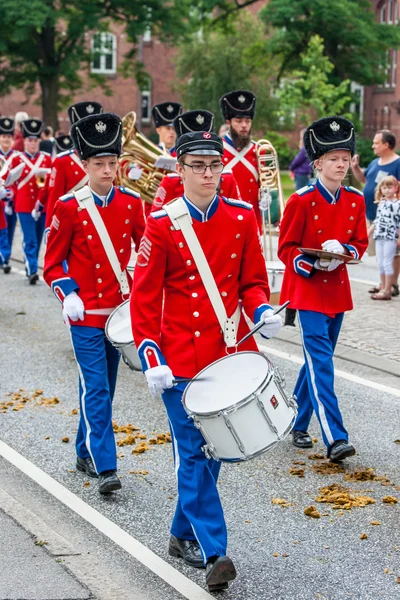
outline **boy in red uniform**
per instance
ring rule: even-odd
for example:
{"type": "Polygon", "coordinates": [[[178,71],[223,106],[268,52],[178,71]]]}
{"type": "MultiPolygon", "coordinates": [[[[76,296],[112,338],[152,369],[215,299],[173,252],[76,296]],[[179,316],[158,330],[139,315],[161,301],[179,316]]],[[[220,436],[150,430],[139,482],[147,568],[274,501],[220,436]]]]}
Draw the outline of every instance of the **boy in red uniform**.
{"type": "Polygon", "coordinates": [[[125,272],[131,252],[132,238],[137,250],[144,230],[144,218],[140,196],[133,191],[112,186],[117,170],[117,160],[121,150],[122,122],[117,115],[107,113],[85,117],[72,126],[71,134],[83,165],[89,176],[89,184],[77,192],[63,196],[56,203],[51,225],[45,257],[44,278],[62,304],[64,320],[70,325],[71,338],[79,373],[80,421],[76,441],[77,469],[99,479],[98,491],[103,494],[120,489],[121,484],[116,472],[116,449],[112,421],[112,406],[120,354],[106,337],[104,330],[108,316],[124,299],[123,276],[119,282],[111,264],[113,247],[121,272],[125,272]],[[109,236],[109,247],[95,223],[97,212],[109,236]],[[82,193],[92,206],[82,206],[82,193]],[[95,220],[88,213],[91,207],[95,210],[95,220]],[[69,269],[64,270],[65,260],[69,269]]]}
{"type": "MultiPolygon", "coordinates": [[[[226,345],[220,325],[197,267],[195,259],[180,229],[175,229],[167,213],[173,202],[169,206],[150,214],[137,259],[131,303],[132,330],[150,390],[153,396],[161,392],[171,426],[179,498],[171,530],[169,552],[195,567],[206,567],[206,583],[211,591],[225,589],[237,573],[230,558],[226,556],[227,530],[216,484],[221,463],[206,457],[202,451],[204,440],[184,410],[181,398],[187,383],[181,382],[173,387],[173,378],[192,377],[209,364],[226,355],[226,345]]],[[[181,136],[177,143],[178,172],[183,181],[184,191],[183,197],[175,200],[190,216],[193,228],[210,268],[227,314],[236,324],[237,339],[241,339],[249,330],[242,309],[256,322],[265,321],[261,333],[267,337],[275,335],[282,324],[280,316],[273,316],[269,301],[269,288],[265,264],[258,239],[256,219],[251,205],[240,200],[227,199],[216,194],[223,165],[222,161],[223,147],[221,138],[211,132],[193,132],[181,136]]],[[[240,346],[241,350],[257,350],[255,339],[251,338],[240,346]]]]}
{"type": "Polygon", "coordinates": [[[298,310],[305,362],[300,372],[294,391],[298,404],[298,416],[292,433],[294,445],[301,448],[313,447],[307,429],[314,409],[320,423],[324,441],[327,447],[327,456],[333,461],[340,461],[354,454],[356,449],[348,442],[348,437],[334,390],[334,376],[333,355],[345,311],[351,310],[353,306],[347,268],[341,258],[323,259],[303,254],[298,248],[322,249],[326,251],[361,258],[368,244],[363,194],[356,189],[341,185],[350,165],[350,161],[355,149],[355,136],[353,123],[341,117],[326,117],[315,122],[307,128],[304,137],[305,148],[310,159],[319,173],[316,183],[304,187],[291,196],[286,206],[280,228],[278,256],[286,265],[281,294],[281,303],[289,299],[293,308],[298,310]]]}

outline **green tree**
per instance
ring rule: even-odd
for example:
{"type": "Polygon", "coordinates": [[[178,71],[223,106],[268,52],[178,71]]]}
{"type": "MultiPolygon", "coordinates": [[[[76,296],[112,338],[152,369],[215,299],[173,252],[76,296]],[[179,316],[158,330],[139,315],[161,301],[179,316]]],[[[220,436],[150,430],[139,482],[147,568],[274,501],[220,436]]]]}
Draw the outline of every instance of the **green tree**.
{"type": "Polygon", "coordinates": [[[334,66],[330,76],[330,81],[336,84],[346,78],[364,85],[376,84],[384,81],[388,50],[400,47],[400,28],[392,25],[378,23],[374,10],[373,3],[369,0],[336,0],[332,2],[325,0],[271,0],[261,13],[261,17],[266,24],[271,36],[267,45],[270,51],[281,58],[279,78],[299,67],[301,58],[312,36],[318,34],[324,39],[325,53],[334,66]]]}
{"type": "Polygon", "coordinates": [[[276,74],[273,64],[265,53],[264,42],[264,27],[257,17],[242,11],[234,23],[228,24],[228,29],[207,29],[200,34],[196,33],[179,45],[176,60],[176,86],[186,107],[190,109],[202,108],[207,109],[216,114],[216,128],[223,122],[218,100],[224,93],[236,89],[249,89],[257,95],[256,119],[254,124],[256,129],[262,131],[270,125],[277,125],[274,121],[274,109],[276,102],[272,95],[270,82],[276,74]],[[263,56],[258,56],[261,51],[263,56]]]}
{"type": "Polygon", "coordinates": [[[287,80],[283,80],[280,88],[277,93],[279,100],[279,116],[289,120],[291,116],[305,124],[310,121],[327,115],[342,114],[351,100],[350,81],[345,79],[338,86],[329,82],[329,76],[335,67],[324,54],[324,44],[321,36],[315,35],[310,40],[306,50],[300,56],[301,65],[299,69],[294,70],[287,80]]]}
{"type": "MultiPolygon", "coordinates": [[[[0,39],[0,93],[4,95],[15,89],[23,89],[28,97],[33,95],[36,83],[40,83],[42,115],[46,123],[57,127],[57,110],[69,103],[74,92],[82,87],[82,73],[90,73],[88,67],[92,58],[85,36],[90,31],[107,30],[111,22],[123,23],[128,38],[133,44],[123,66],[124,74],[135,74],[139,77],[143,70],[135,55],[137,37],[149,28],[164,40],[177,39],[217,15],[219,19],[243,7],[234,0],[199,0],[194,7],[191,0],[97,0],[6,0],[0,0],[0,21],[2,29],[0,39]]],[[[92,83],[106,85],[106,79],[90,75],[92,83]]]]}

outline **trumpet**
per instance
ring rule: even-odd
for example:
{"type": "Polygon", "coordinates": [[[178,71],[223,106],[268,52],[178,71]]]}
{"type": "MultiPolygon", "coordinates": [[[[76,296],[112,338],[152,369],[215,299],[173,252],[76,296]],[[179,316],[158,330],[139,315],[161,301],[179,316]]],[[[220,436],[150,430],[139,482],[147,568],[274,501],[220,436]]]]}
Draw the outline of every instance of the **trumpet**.
{"type": "MultiPolygon", "coordinates": [[[[283,215],[284,205],[284,199],[280,176],[279,162],[277,153],[274,147],[270,141],[266,139],[260,139],[256,144],[255,151],[256,153],[260,187],[259,188],[259,199],[260,205],[266,207],[263,209],[268,211],[268,222],[269,244],[270,260],[273,260],[272,235],[272,228],[270,208],[271,200],[271,190],[277,190],[278,194],[278,199],[280,214],[283,215]]],[[[263,215],[262,222],[264,255],[267,259],[266,223],[263,215]]]]}
{"type": "Polygon", "coordinates": [[[140,193],[142,200],[151,205],[158,188],[164,176],[168,171],[163,169],[155,168],[155,162],[161,156],[167,156],[166,152],[162,150],[150,140],[136,129],[136,113],[132,111],[123,117],[122,122],[122,148],[123,152],[119,159],[118,173],[117,176],[119,184],[140,193]],[[137,168],[139,175],[137,179],[133,180],[129,178],[129,172],[133,162],[137,168]]]}
{"type": "Polygon", "coordinates": [[[46,178],[44,175],[41,175],[36,177],[36,184],[39,189],[44,187],[45,186],[46,178]]]}

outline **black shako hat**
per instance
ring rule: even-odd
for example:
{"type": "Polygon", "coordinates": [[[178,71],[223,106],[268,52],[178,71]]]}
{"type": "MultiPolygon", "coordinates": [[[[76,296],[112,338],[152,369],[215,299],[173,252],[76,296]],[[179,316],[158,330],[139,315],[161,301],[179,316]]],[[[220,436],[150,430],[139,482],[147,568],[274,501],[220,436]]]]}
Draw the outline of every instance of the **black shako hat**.
{"type": "Polygon", "coordinates": [[[86,117],[73,124],[71,128],[71,135],[76,150],[82,160],[86,160],[90,157],[95,156],[115,155],[119,156],[121,153],[122,123],[121,119],[118,115],[111,113],[104,113],[86,117]]]}
{"type": "Polygon", "coordinates": [[[206,110],[193,110],[182,113],[174,119],[173,124],[175,130],[178,137],[190,132],[205,131],[211,132],[213,130],[214,120],[214,114],[206,110]]]}
{"type": "Polygon", "coordinates": [[[68,114],[70,121],[71,125],[75,123],[79,120],[85,117],[92,115],[99,114],[103,113],[103,108],[101,104],[97,102],[85,101],[83,102],[79,102],[72,105],[68,108],[68,114]]]}
{"type": "Polygon", "coordinates": [[[221,155],[222,157],[224,151],[222,139],[217,134],[206,131],[195,132],[187,133],[179,137],[176,144],[176,151],[178,160],[183,154],[208,155],[221,155]]]}
{"type": "Polygon", "coordinates": [[[21,121],[20,125],[23,138],[31,137],[40,138],[41,133],[43,128],[43,122],[38,119],[28,119],[21,121]]]}
{"type": "Polygon", "coordinates": [[[152,109],[152,117],[156,128],[163,126],[172,126],[174,120],[177,116],[181,114],[182,110],[182,104],[175,102],[165,102],[158,104],[154,105],[152,109]]]}
{"type": "Polygon", "coordinates": [[[55,144],[57,152],[57,153],[66,151],[71,149],[74,147],[72,137],[69,135],[60,135],[56,137],[55,138],[55,144]]]}
{"type": "Polygon", "coordinates": [[[322,118],[312,123],[306,130],[304,134],[304,143],[305,149],[311,161],[314,161],[323,155],[334,150],[348,150],[353,157],[355,150],[355,134],[354,125],[351,121],[339,116],[331,116],[322,118]]]}
{"type": "Polygon", "coordinates": [[[13,135],[14,133],[15,127],[15,123],[14,119],[6,117],[2,117],[1,119],[0,117],[0,134],[6,134],[13,135]]]}
{"type": "Polygon", "coordinates": [[[224,120],[229,120],[233,118],[243,118],[247,117],[253,119],[255,114],[256,97],[252,92],[244,90],[236,90],[224,95],[220,99],[220,106],[224,120]]]}

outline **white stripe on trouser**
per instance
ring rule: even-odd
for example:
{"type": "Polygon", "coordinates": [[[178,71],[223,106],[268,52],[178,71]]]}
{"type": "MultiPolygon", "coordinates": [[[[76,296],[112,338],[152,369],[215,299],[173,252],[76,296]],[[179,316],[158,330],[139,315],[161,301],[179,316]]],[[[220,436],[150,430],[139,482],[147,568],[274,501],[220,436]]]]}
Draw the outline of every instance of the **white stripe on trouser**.
{"type": "Polygon", "coordinates": [[[28,277],[30,274],[31,276],[30,269],[28,259],[27,254],[26,256],[25,250],[24,233],[21,221],[21,219],[19,219],[21,232],[22,244],[23,252],[25,261],[24,259],[24,261],[28,277]]]}
{"type": "Polygon", "coordinates": [[[320,422],[327,439],[330,445],[334,444],[334,439],[327,420],[324,406],[320,400],[318,390],[315,381],[315,373],[313,365],[311,356],[306,348],[303,333],[303,329],[301,323],[301,317],[299,311],[299,320],[300,330],[304,352],[305,356],[310,372],[312,386],[315,397],[317,401],[319,412],[320,422]]]}
{"type": "MultiPolygon", "coordinates": [[[[175,467],[175,472],[177,479],[178,483],[178,473],[180,465],[180,461],[178,445],[177,441],[172,424],[171,420],[169,419],[170,428],[171,428],[172,437],[174,445],[175,467]]],[[[199,539],[194,528],[193,524],[189,521],[190,524],[199,546],[202,556],[204,563],[206,560],[206,556],[199,539]]],[[[178,499],[179,497],[179,486],[178,488],[178,499]]],[[[185,516],[187,519],[186,515],[185,516]]]]}
{"type": "Polygon", "coordinates": [[[86,395],[86,387],[84,378],[83,373],[77,358],[75,350],[72,336],[69,322],[67,325],[70,331],[72,348],[73,348],[74,356],[77,364],[78,370],[79,375],[82,388],[82,394],[81,401],[82,411],[84,419],[86,426],[86,436],[85,441],[86,447],[90,455],[94,465],[97,473],[97,468],[94,457],[91,450],[90,441],[90,437],[91,429],[86,413],[85,399],[86,395]]]}

